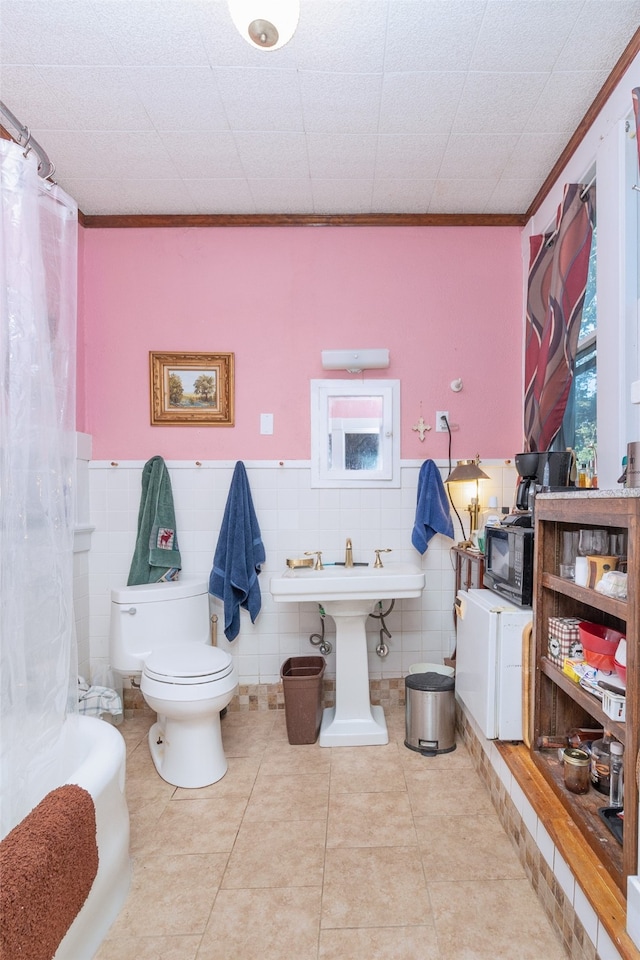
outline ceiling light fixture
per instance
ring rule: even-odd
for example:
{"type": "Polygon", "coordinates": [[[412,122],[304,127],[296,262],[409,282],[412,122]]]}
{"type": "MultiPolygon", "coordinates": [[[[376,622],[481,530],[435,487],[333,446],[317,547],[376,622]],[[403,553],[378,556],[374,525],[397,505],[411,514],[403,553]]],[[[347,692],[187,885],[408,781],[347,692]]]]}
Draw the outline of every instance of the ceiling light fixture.
{"type": "Polygon", "coordinates": [[[294,34],[299,20],[300,6],[299,0],[227,0],[231,17],[241,36],[254,48],[271,51],[277,50],[290,41],[294,34]]]}

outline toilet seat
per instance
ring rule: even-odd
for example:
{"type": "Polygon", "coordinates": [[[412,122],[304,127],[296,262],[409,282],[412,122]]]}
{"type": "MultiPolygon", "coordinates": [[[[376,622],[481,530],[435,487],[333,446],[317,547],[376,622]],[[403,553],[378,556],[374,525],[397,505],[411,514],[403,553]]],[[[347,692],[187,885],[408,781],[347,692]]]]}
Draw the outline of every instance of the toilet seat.
{"type": "Polygon", "coordinates": [[[162,683],[191,685],[209,683],[226,677],[233,671],[233,661],[231,656],[218,648],[195,642],[191,642],[157,649],[152,652],[145,662],[143,673],[148,678],[162,683]]]}

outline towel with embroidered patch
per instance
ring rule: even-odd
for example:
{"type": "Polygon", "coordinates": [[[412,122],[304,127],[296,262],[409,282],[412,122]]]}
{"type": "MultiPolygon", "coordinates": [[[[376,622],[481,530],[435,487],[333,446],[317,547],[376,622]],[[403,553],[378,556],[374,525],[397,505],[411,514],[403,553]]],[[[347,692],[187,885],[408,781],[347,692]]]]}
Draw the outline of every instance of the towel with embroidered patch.
{"type": "Polygon", "coordinates": [[[418,480],[416,514],[411,540],[413,545],[422,555],[426,551],[430,541],[437,532],[453,539],[454,532],[447,495],[444,486],[438,467],[433,460],[427,460],[421,466],[418,480]]]}
{"type": "Polygon", "coordinates": [[[253,624],[261,608],[261,596],[258,578],[265,555],[261,534],[254,508],[245,467],[240,460],[234,470],[215,553],[209,584],[209,593],[224,601],[224,630],[227,640],[232,641],[238,635],[240,627],[240,608],[248,610],[253,624]]]}
{"type": "Polygon", "coordinates": [[[138,532],[127,585],[142,584],[170,580],[177,580],[181,566],[181,558],[178,543],[174,505],[170,478],[168,470],[162,457],[158,456],[152,458],[144,465],[142,475],[142,491],[138,517],[138,532]]]}

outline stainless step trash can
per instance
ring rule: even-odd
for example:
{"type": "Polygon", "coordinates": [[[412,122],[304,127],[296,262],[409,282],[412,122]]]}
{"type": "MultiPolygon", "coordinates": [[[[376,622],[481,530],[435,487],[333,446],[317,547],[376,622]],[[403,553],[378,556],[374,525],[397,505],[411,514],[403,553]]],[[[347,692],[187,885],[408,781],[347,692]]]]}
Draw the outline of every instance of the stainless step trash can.
{"type": "Polygon", "coordinates": [[[406,733],[405,746],[426,756],[430,756],[455,750],[455,682],[453,677],[433,672],[410,674],[405,679],[406,711],[406,733]]]}

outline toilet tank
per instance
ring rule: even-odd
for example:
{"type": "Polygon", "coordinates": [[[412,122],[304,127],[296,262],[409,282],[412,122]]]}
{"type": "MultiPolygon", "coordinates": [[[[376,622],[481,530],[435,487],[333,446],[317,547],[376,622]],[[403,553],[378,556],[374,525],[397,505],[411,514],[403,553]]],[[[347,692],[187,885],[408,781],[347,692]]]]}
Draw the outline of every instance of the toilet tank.
{"type": "Polygon", "coordinates": [[[119,673],[127,675],[141,672],[146,659],[152,651],[164,646],[196,641],[206,643],[210,641],[208,586],[206,581],[184,579],[177,581],[137,585],[111,589],[110,627],[109,636],[111,668],[119,673]]]}

